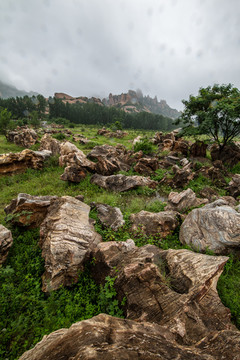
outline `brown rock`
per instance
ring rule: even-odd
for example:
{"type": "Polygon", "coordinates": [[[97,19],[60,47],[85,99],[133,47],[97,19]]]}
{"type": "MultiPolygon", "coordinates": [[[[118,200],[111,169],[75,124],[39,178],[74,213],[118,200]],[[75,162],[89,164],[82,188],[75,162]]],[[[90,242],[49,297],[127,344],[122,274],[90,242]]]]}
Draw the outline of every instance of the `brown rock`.
{"type": "Polygon", "coordinates": [[[131,227],[131,232],[137,232],[140,230],[143,234],[156,236],[165,237],[173,232],[179,224],[179,220],[178,217],[177,212],[171,211],[164,211],[156,213],[153,213],[143,210],[138,213],[130,215],[130,221],[133,223],[131,227]]]}
{"type": "Polygon", "coordinates": [[[84,263],[89,257],[90,253],[101,240],[101,236],[95,232],[93,225],[90,222],[89,215],[90,207],[84,203],[74,198],[65,196],[54,201],[50,207],[47,216],[41,225],[40,230],[40,243],[42,250],[42,255],[45,260],[45,272],[43,276],[43,291],[57,290],[61,285],[66,286],[70,286],[78,281],[79,270],[83,270],[84,263]]]}
{"type": "Polygon", "coordinates": [[[116,231],[122,226],[125,224],[121,210],[117,207],[111,207],[110,205],[98,203],[93,203],[91,206],[95,207],[97,211],[98,215],[98,217],[101,223],[106,226],[109,227],[115,231],[116,231]]]}
{"type": "Polygon", "coordinates": [[[60,329],[46,336],[32,349],[24,353],[19,360],[44,360],[48,359],[55,360],[64,359],[81,360],[150,360],[170,360],[174,359],[183,360],[217,360],[223,359],[215,355],[220,352],[216,345],[223,344],[227,344],[227,337],[229,334],[231,341],[232,351],[224,349],[224,355],[230,354],[234,356],[238,354],[236,350],[239,343],[237,332],[227,332],[224,341],[215,340],[213,336],[198,346],[202,346],[203,350],[179,345],[174,341],[174,337],[165,327],[155,324],[145,322],[139,323],[129,320],[119,319],[105,314],[101,314],[91,319],[82,321],[74,324],[68,329],[60,329]],[[211,339],[214,344],[212,352],[212,356],[208,354],[204,345],[208,344],[207,349],[209,349],[208,340],[211,344],[211,339]]]}
{"type": "Polygon", "coordinates": [[[111,175],[118,171],[119,169],[119,167],[117,163],[115,164],[113,163],[117,161],[113,161],[109,160],[105,157],[100,156],[98,157],[98,161],[96,164],[95,169],[96,173],[103,175],[107,175],[105,176],[111,175]]]}
{"type": "Polygon", "coordinates": [[[240,194],[240,174],[237,174],[233,175],[232,179],[229,183],[228,186],[228,190],[231,196],[234,196],[232,197],[237,198],[240,194]]]}
{"type": "Polygon", "coordinates": [[[56,200],[58,196],[34,196],[27,194],[23,193],[19,193],[16,199],[13,199],[10,204],[4,210],[7,215],[11,215],[12,217],[11,223],[16,224],[19,226],[27,226],[33,228],[39,226],[45,218],[47,214],[48,208],[52,202],[56,200]]]}
{"type": "Polygon", "coordinates": [[[195,251],[205,251],[209,249],[213,251],[217,254],[224,254],[228,253],[230,249],[239,248],[240,246],[240,214],[233,209],[232,207],[228,206],[224,200],[219,199],[214,202],[204,206],[204,207],[192,210],[188,215],[181,226],[180,231],[180,238],[181,243],[190,245],[195,251]]]}
{"type": "Polygon", "coordinates": [[[188,189],[183,191],[179,193],[175,192],[170,192],[169,196],[168,197],[168,202],[167,206],[164,210],[172,210],[180,212],[186,211],[193,207],[197,207],[202,204],[205,204],[209,201],[206,199],[198,199],[192,189],[188,188],[188,189]]]}
{"type": "Polygon", "coordinates": [[[206,144],[202,141],[197,141],[191,145],[190,148],[190,155],[193,157],[206,157],[207,144],[206,144]]]}
{"type": "Polygon", "coordinates": [[[106,275],[116,277],[115,284],[119,299],[126,297],[126,303],[125,310],[127,318],[140,322],[145,321],[157,323],[166,326],[175,336],[176,341],[182,344],[191,345],[195,344],[209,334],[225,330],[232,330],[237,329],[230,323],[230,311],[223,306],[218,296],[216,288],[217,281],[228,258],[220,256],[211,256],[194,253],[188,250],[162,250],[152,245],[137,248],[132,240],[125,242],[104,242],[99,244],[93,254],[95,260],[94,277],[103,284],[106,275]]]}
{"type": "Polygon", "coordinates": [[[91,178],[91,183],[93,183],[108,190],[120,192],[129,190],[137,187],[138,186],[147,186],[151,188],[155,188],[157,186],[157,182],[154,181],[149,178],[144,177],[140,176],[127,176],[120,174],[108,176],[103,176],[98,174],[94,174],[91,178]]]}
{"type": "Polygon", "coordinates": [[[77,183],[81,182],[86,176],[86,174],[87,174],[85,169],[78,165],[71,165],[73,166],[69,166],[65,167],[64,172],[60,177],[61,180],[70,182],[77,183]]]}
{"type": "Polygon", "coordinates": [[[7,258],[8,254],[9,251],[13,243],[12,235],[10,230],[7,229],[7,228],[0,224],[0,265],[4,263],[7,258]]]}
{"type": "Polygon", "coordinates": [[[51,152],[46,150],[42,151],[34,151],[27,149],[26,149],[19,153],[14,153],[4,154],[0,155],[0,175],[5,175],[9,174],[22,172],[27,171],[25,170],[29,168],[38,169],[42,169],[44,162],[51,154],[51,152]]]}
{"type": "Polygon", "coordinates": [[[178,188],[182,188],[188,185],[189,181],[193,179],[194,178],[194,174],[191,169],[191,164],[187,165],[181,169],[180,168],[176,169],[174,177],[173,177],[171,182],[173,187],[178,188]]]}
{"type": "Polygon", "coordinates": [[[141,158],[136,164],[134,167],[134,171],[140,174],[146,175],[150,175],[154,173],[159,167],[158,159],[156,158],[148,158],[144,157],[146,158],[141,158]]]}
{"type": "Polygon", "coordinates": [[[36,132],[32,129],[27,128],[25,129],[19,129],[19,131],[9,131],[6,136],[6,137],[8,141],[13,142],[17,145],[22,146],[26,148],[29,148],[37,142],[38,136],[36,132]]]}
{"type": "Polygon", "coordinates": [[[40,149],[38,150],[50,150],[53,156],[61,154],[60,153],[60,142],[56,139],[52,138],[49,134],[45,134],[42,138],[40,144],[40,149]]]}
{"type": "Polygon", "coordinates": [[[239,146],[235,144],[231,145],[226,145],[222,151],[220,152],[217,144],[213,144],[210,150],[212,161],[219,160],[220,160],[224,163],[226,163],[229,165],[228,166],[232,167],[237,164],[240,160],[240,150],[239,146]]]}
{"type": "Polygon", "coordinates": [[[173,145],[172,151],[183,154],[185,156],[187,156],[188,155],[189,145],[187,141],[182,139],[178,139],[180,140],[175,141],[173,145]]]}

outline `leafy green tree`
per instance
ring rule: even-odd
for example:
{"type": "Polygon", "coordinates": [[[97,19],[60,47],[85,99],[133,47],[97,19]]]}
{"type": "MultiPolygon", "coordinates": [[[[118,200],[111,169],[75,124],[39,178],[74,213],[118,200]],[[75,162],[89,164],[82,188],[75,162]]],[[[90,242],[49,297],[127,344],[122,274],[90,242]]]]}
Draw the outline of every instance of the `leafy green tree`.
{"type": "Polygon", "coordinates": [[[32,113],[30,115],[30,119],[29,121],[31,125],[35,128],[39,127],[40,125],[40,121],[38,117],[38,112],[36,111],[32,111],[32,113]]]}
{"type": "Polygon", "coordinates": [[[0,134],[1,134],[5,135],[7,131],[11,118],[12,114],[7,109],[1,108],[0,109],[0,134]]]}
{"type": "Polygon", "coordinates": [[[199,92],[197,96],[190,96],[188,101],[183,99],[182,103],[186,106],[180,118],[174,124],[184,123],[183,133],[187,134],[207,134],[212,136],[219,146],[219,151],[221,152],[225,146],[231,142],[233,138],[240,134],[240,91],[230,84],[226,85],[215,85],[211,87],[204,88],[200,88],[199,92]]]}

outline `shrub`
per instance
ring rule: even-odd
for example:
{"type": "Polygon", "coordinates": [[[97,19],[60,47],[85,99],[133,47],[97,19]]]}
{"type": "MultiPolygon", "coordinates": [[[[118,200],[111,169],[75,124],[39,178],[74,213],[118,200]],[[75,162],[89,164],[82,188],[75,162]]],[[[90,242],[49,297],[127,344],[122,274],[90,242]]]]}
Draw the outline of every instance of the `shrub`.
{"type": "Polygon", "coordinates": [[[145,138],[141,140],[134,145],[134,152],[142,151],[146,155],[154,153],[155,149],[156,149],[154,145],[146,138],[145,138]]]}

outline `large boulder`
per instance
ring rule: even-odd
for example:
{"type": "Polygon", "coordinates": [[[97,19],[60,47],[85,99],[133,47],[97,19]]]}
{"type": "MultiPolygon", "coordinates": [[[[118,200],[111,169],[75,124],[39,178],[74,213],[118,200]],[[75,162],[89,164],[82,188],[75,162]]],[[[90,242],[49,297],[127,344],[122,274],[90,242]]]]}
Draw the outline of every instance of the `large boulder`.
{"type": "Polygon", "coordinates": [[[20,129],[16,131],[9,131],[6,135],[6,137],[9,142],[13,142],[17,145],[27,148],[29,148],[37,142],[38,136],[35,130],[27,128],[23,129],[20,128],[20,129]]]}
{"type": "Polygon", "coordinates": [[[213,332],[217,334],[223,330],[231,330],[236,329],[231,323],[229,309],[225,308],[220,300],[216,289],[217,281],[228,258],[223,256],[210,256],[192,252],[188,250],[161,250],[155,246],[149,245],[137,248],[132,239],[125,242],[103,242],[98,245],[93,254],[95,265],[93,269],[93,275],[96,280],[103,284],[106,276],[115,277],[115,287],[119,300],[126,298],[125,312],[126,318],[141,322],[153,322],[167,327],[174,335],[176,340],[181,344],[193,345],[200,341],[213,332]]]}
{"type": "Polygon", "coordinates": [[[78,281],[79,271],[83,270],[84,264],[88,259],[91,252],[101,240],[101,236],[95,232],[94,227],[89,218],[90,207],[79,200],[68,196],[64,196],[54,201],[49,208],[48,213],[40,228],[40,245],[42,249],[42,255],[45,260],[45,272],[43,276],[43,291],[57,290],[61,285],[66,286],[70,286],[78,281]]]}
{"type": "Polygon", "coordinates": [[[157,187],[157,182],[154,181],[149,178],[148,178],[141,176],[127,176],[120,174],[108,176],[98,175],[100,174],[94,174],[91,178],[91,183],[93,183],[108,190],[120,192],[129,190],[135,188],[139,186],[147,186],[153,188],[157,187]]]}
{"type": "Polygon", "coordinates": [[[188,189],[181,192],[180,193],[176,192],[170,192],[169,196],[168,197],[168,203],[165,209],[166,210],[172,210],[180,212],[183,212],[188,210],[193,207],[197,207],[203,204],[209,203],[207,199],[198,199],[192,189],[188,188],[188,189]]]}
{"type": "Polygon", "coordinates": [[[154,213],[142,210],[138,213],[130,215],[130,221],[132,222],[131,231],[135,233],[141,231],[142,234],[156,236],[165,237],[173,232],[179,224],[178,213],[174,211],[163,211],[156,213],[154,213]]]}
{"type": "Polygon", "coordinates": [[[0,224],[0,265],[4,263],[7,257],[9,251],[13,243],[12,235],[10,230],[7,229],[7,228],[0,224]]]}
{"type": "Polygon", "coordinates": [[[179,140],[175,141],[173,146],[172,151],[183,154],[185,156],[187,156],[188,155],[189,145],[188,141],[184,140],[180,138],[179,140]]]}
{"type": "Polygon", "coordinates": [[[31,228],[38,227],[46,217],[48,209],[51,203],[57,199],[57,196],[34,196],[27,194],[23,193],[19,193],[16,199],[13,199],[11,202],[4,210],[7,216],[11,218],[11,223],[15,224],[19,226],[27,226],[31,228]]]}
{"type": "Polygon", "coordinates": [[[56,139],[52,138],[51,135],[50,135],[46,133],[42,138],[40,144],[40,146],[39,150],[50,150],[53,156],[61,154],[60,153],[60,142],[56,139]]]}
{"type": "Polygon", "coordinates": [[[77,167],[84,168],[88,171],[92,171],[91,172],[95,170],[95,163],[94,163],[88,159],[84,153],[73,144],[70,142],[66,142],[62,144],[61,143],[60,150],[59,165],[63,167],[64,166],[73,166],[77,167]]]}
{"type": "Polygon", "coordinates": [[[42,169],[45,161],[51,156],[51,152],[46,150],[40,151],[34,151],[26,149],[21,152],[5,154],[0,155],[0,175],[5,175],[22,172],[26,171],[29,168],[38,169],[42,169]]]}
{"type": "Polygon", "coordinates": [[[175,359],[182,360],[207,360],[238,359],[240,340],[238,331],[224,331],[217,333],[213,333],[195,346],[184,346],[177,343],[169,330],[165,327],[157,324],[145,322],[139,323],[129,320],[116,318],[105,314],[99,314],[99,315],[87,320],[75,323],[69,329],[63,328],[43,337],[43,339],[33,348],[23,354],[19,360],[44,360],[48,359],[55,360],[64,359],[81,360],[131,360],[171,360],[175,359]]]}
{"type": "Polygon", "coordinates": [[[189,245],[196,251],[202,251],[211,250],[218,254],[223,254],[227,253],[232,249],[236,248],[240,249],[240,214],[231,207],[227,205],[226,201],[219,199],[211,203],[204,206],[204,207],[192,210],[188,215],[181,226],[180,231],[180,239],[181,243],[189,245]]]}
{"type": "Polygon", "coordinates": [[[123,215],[121,211],[118,207],[113,207],[109,205],[105,204],[97,203],[92,203],[91,206],[97,210],[98,218],[103,225],[109,227],[113,230],[116,231],[122,226],[125,224],[125,220],[123,219],[123,215]]]}
{"type": "Polygon", "coordinates": [[[61,180],[70,182],[77,183],[81,182],[86,176],[87,174],[86,170],[82,167],[78,165],[73,165],[65,167],[64,172],[60,177],[61,180]]]}

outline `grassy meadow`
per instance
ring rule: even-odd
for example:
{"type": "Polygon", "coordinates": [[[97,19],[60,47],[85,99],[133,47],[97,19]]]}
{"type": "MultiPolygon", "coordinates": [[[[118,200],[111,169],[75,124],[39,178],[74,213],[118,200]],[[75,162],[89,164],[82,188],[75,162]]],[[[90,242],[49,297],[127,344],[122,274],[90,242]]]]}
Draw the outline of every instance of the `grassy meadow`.
{"type": "MultiPolygon", "coordinates": [[[[107,279],[105,286],[101,287],[95,283],[91,277],[89,268],[85,269],[84,273],[80,274],[78,283],[70,288],[62,288],[45,295],[41,290],[41,276],[44,271],[44,264],[38,244],[39,234],[39,229],[29,230],[18,228],[11,228],[10,224],[6,222],[4,208],[20,193],[26,193],[39,196],[44,195],[70,196],[83,195],[85,203],[100,202],[119,207],[123,213],[126,223],[122,228],[115,232],[108,228],[103,228],[97,218],[97,213],[93,209],[89,214],[95,221],[95,228],[102,236],[104,241],[116,240],[120,242],[132,237],[138,247],[150,243],[165,249],[172,248],[179,249],[185,247],[179,243],[178,237],[179,229],[165,239],[154,237],[147,237],[139,233],[134,239],[129,229],[129,214],[145,210],[155,212],[163,211],[166,204],[166,198],[171,189],[163,185],[159,185],[157,189],[141,188],[121,193],[116,193],[108,191],[90,183],[90,174],[78,184],[68,183],[59,179],[64,170],[58,166],[58,157],[52,157],[46,162],[42,171],[29,169],[24,173],[0,177],[0,223],[12,230],[14,241],[7,260],[0,269],[0,359],[16,360],[25,351],[41,340],[42,336],[62,327],[68,327],[74,322],[89,318],[103,312],[117,316],[124,316],[121,305],[116,299],[113,279],[107,279]]],[[[218,291],[223,303],[230,308],[233,321],[240,330],[240,261],[232,254],[218,283],[218,291]]],[[[128,149],[133,149],[132,141],[139,135],[150,137],[155,133],[137,130],[128,131],[128,135],[121,139],[105,137],[97,134],[98,128],[83,125],[70,130],[75,134],[82,134],[91,141],[87,145],[74,144],[86,154],[95,146],[105,144],[116,145],[121,142],[128,149]]],[[[188,184],[197,194],[205,185],[213,187],[222,195],[226,194],[225,190],[216,188],[209,180],[200,177],[188,184]]],[[[23,148],[7,142],[4,136],[0,136],[0,154],[23,151],[23,148]]],[[[173,176],[171,169],[158,169],[152,179],[159,181],[166,175],[173,176]]],[[[39,144],[32,146],[33,151],[38,149],[39,144]]],[[[71,135],[67,140],[73,142],[71,135]]],[[[133,168],[128,173],[134,174],[133,168]]],[[[237,165],[235,171],[240,171],[237,165]]],[[[166,155],[159,153],[159,157],[166,155]]]]}

